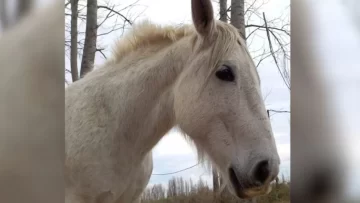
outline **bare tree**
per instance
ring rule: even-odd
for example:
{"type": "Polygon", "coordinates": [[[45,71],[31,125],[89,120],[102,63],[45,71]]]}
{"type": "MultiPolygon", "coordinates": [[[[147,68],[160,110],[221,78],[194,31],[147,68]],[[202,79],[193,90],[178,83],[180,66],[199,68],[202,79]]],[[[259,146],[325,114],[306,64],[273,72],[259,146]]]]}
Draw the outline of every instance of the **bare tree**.
{"type": "Polygon", "coordinates": [[[159,200],[165,198],[165,191],[161,184],[155,184],[151,189],[151,194],[150,198],[153,200],[159,200]]]}
{"type": "Polygon", "coordinates": [[[167,197],[173,197],[177,196],[177,193],[176,188],[177,190],[176,183],[176,179],[175,177],[171,179],[168,182],[168,186],[167,197]]]}
{"type": "Polygon", "coordinates": [[[245,17],[244,12],[245,4],[244,0],[231,0],[231,19],[230,21],[233,26],[238,29],[241,36],[245,39],[246,39],[245,28],[245,17]]]}
{"type": "Polygon", "coordinates": [[[73,82],[77,81],[79,77],[78,72],[77,60],[78,48],[78,4],[78,0],[70,0],[71,4],[71,41],[70,56],[71,70],[72,80],[73,82]]]}
{"type": "Polygon", "coordinates": [[[228,9],[227,4],[227,0],[221,0],[219,1],[220,9],[220,17],[219,21],[220,20],[227,23],[228,22],[227,9],[228,9]]]}
{"type": "MultiPolygon", "coordinates": [[[[268,41],[269,46],[271,55],[272,56],[280,74],[283,80],[285,85],[290,89],[290,75],[286,72],[288,71],[281,71],[281,69],[278,61],[274,51],[270,34],[270,29],[268,27],[266,18],[265,13],[263,13],[264,25],[265,25],[268,41]]],[[[278,41],[278,38],[272,33],[276,40],[277,39],[278,41]]],[[[280,42],[279,44],[281,44],[280,42]]],[[[283,47],[282,45],[281,47],[283,47]]]]}
{"type": "MultiPolygon", "coordinates": [[[[89,54],[84,56],[83,52],[87,52],[85,49],[85,43],[88,29],[87,22],[88,17],[86,12],[84,12],[87,7],[84,0],[76,0],[77,9],[72,6],[73,0],[65,0],[65,29],[66,33],[65,38],[65,54],[70,60],[71,68],[65,70],[65,74],[71,74],[72,80],[73,82],[80,78],[79,77],[79,68],[75,66],[79,66],[77,58],[81,56],[81,61],[80,66],[89,68],[84,72],[80,74],[81,78],[87,72],[92,70],[95,63],[95,59],[96,53],[100,53],[102,57],[106,59],[106,47],[101,46],[101,41],[103,37],[114,32],[118,32],[120,37],[126,28],[132,25],[133,21],[142,13],[137,11],[137,15],[132,15],[131,10],[134,8],[140,6],[136,3],[140,0],[136,0],[128,5],[123,5],[112,3],[109,1],[98,1],[96,6],[97,11],[96,36],[94,60],[89,59],[89,54]],[[83,23],[86,23],[86,28],[82,27],[83,23]],[[78,15],[76,20],[74,15],[78,15]],[[67,6],[72,5],[71,9],[67,6]],[[78,23],[78,27],[74,25],[78,23]],[[82,60],[87,59],[87,62],[82,60]],[[77,57],[75,53],[77,50],[77,57]],[[105,23],[110,22],[112,23],[105,23]]],[[[95,32],[90,35],[95,37],[95,32]]],[[[94,47],[92,47],[91,53],[93,53],[94,47]]]]}
{"type": "Polygon", "coordinates": [[[85,39],[83,53],[81,65],[80,76],[82,78],[84,77],[86,73],[90,72],[93,68],[95,57],[96,50],[97,34],[97,0],[88,0],[87,3],[86,27],[85,39]]]}

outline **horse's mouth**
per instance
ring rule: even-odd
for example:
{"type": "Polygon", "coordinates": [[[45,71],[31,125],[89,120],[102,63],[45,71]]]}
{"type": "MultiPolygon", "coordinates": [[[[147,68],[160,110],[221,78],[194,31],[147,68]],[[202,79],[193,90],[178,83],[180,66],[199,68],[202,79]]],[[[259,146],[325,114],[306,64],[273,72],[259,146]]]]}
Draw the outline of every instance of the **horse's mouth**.
{"type": "Polygon", "coordinates": [[[233,188],[235,193],[239,198],[244,199],[249,199],[256,196],[264,195],[270,193],[272,188],[271,187],[270,183],[262,186],[257,186],[246,188],[245,188],[243,184],[241,184],[235,173],[235,172],[231,167],[229,170],[229,177],[232,187],[233,188]]]}
{"type": "Polygon", "coordinates": [[[244,191],[242,186],[237,177],[234,170],[232,169],[234,168],[230,168],[229,171],[229,176],[231,184],[237,196],[242,199],[246,199],[247,197],[245,195],[243,191],[244,191]]]}

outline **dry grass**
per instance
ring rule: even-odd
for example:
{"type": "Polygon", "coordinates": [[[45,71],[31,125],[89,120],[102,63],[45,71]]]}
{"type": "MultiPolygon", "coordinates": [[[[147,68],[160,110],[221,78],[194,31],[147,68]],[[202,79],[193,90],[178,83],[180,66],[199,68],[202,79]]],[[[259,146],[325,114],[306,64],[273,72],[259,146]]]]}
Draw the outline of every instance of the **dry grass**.
{"type": "Polygon", "coordinates": [[[241,200],[227,193],[226,192],[220,195],[214,195],[212,190],[205,182],[200,179],[198,183],[193,185],[191,181],[185,181],[181,178],[174,178],[169,181],[167,188],[166,188],[161,185],[155,185],[149,188],[147,188],[142,197],[142,203],[200,203],[204,202],[221,203],[290,203],[290,192],[289,183],[283,180],[282,183],[274,184],[273,189],[268,195],[258,197],[253,200],[241,200]]]}

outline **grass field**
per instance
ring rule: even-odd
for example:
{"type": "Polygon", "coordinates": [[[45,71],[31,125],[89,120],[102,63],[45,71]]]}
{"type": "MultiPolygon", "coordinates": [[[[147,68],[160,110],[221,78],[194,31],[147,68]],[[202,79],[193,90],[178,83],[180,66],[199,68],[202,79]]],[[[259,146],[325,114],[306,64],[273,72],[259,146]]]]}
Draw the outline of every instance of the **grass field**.
{"type": "Polygon", "coordinates": [[[258,197],[253,200],[240,200],[234,197],[225,191],[221,194],[215,195],[213,191],[205,182],[200,179],[196,184],[193,184],[191,180],[189,181],[185,181],[181,178],[177,178],[173,177],[168,183],[167,188],[160,184],[157,184],[147,188],[144,192],[142,196],[142,203],[196,203],[200,202],[225,203],[290,203],[290,190],[289,183],[284,180],[277,184],[274,183],[272,191],[267,195],[258,197]]]}

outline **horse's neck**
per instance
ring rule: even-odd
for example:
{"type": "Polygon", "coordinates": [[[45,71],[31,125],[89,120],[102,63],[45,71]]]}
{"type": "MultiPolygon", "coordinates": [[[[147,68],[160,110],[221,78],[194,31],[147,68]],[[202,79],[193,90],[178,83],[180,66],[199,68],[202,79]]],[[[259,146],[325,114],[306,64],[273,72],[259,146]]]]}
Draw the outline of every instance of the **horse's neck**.
{"type": "Polygon", "coordinates": [[[191,46],[187,45],[184,41],[175,43],[163,49],[152,56],[140,59],[133,58],[126,62],[121,62],[119,66],[131,66],[131,64],[137,64],[132,67],[125,68],[128,69],[123,73],[126,81],[125,84],[128,85],[122,93],[121,97],[126,97],[126,101],[123,107],[122,118],[121,120],[122,124],[121,135],[120,139],[125,139],[129,146],[132,146],[131,151],[135,154],[133,158],[142,157],[155,146],[158,141],[175,125],[175,119],[173,103],[173,86],[185,66],[186,61],[189,57],[191,53],[191,46]]]}

